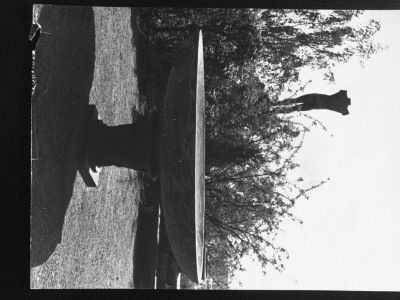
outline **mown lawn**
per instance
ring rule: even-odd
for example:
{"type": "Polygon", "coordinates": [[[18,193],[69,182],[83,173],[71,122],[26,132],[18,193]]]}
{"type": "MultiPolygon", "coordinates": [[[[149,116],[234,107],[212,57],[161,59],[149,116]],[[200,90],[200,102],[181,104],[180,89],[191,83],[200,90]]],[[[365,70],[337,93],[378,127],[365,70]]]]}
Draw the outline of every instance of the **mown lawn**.
{"type": "Polygon", "coordinates": [[[84,110],[87,104],[95,104],[102,119],[109,125],[131,123],[139,113],[144,114],[144,105],[139,101],[138,78],[136,67],[136,48],[131,27],[131,8],[106,8],[47,6],[39,6],[40,10],[38,22],[43,29],[35,53],[34,71],[36,78],[36,87],[32,97],[32,156],[31,237],[31,288],[133,288],[133,252],[139,201],[143,200],[144,182],[141,174],[129,169],[112,167],[102,168],[98,188],[86,187],[76,167],[79,144],[79,133],[84,120],[84,110]],[[46,262],[40,264],[50,254],[46,262]]]}

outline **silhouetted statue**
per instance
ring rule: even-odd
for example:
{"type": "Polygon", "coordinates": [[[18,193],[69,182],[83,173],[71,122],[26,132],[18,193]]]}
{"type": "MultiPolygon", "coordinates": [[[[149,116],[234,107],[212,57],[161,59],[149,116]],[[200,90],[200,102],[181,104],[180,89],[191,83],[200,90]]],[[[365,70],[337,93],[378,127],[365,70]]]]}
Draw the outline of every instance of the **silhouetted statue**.
{"type": "Polygon", "coordinates": [[[337,93],[332,95],[318,94],[316,93],[304,95],[294,99],[290,99],[281,101],[274,104],[271,106],[283,105],[298,104],[291,107],[288,112],[297,111],[307,111],[315,109],[326,109],[338,112],[344,115],[349,115],[348,107],[351,103],[349,98],[347,96],[347,91],[341,90],[337,93]]]}

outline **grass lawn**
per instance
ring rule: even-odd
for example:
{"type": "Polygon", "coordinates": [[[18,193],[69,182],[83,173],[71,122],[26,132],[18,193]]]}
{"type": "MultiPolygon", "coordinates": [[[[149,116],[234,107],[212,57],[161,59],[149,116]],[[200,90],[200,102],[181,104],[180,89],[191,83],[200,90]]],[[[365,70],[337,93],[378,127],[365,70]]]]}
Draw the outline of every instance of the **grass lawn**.
{"type": "Polygon", "coordinates": [[[144,190],[144,181],[140,173],[129,169],[113,167],[102,168],[98,188],[87,188],[78,172],[76,163],[79,143],[79,133],[84,120],[85,107],[89,104],[95,104],[104,123],[111,125],[131,123],[139,113],[144,114],[144,106],[139,96],[135,38],[131,26],[131,8],[106,8],[47,6],[40,6],[39,21],[42,31],[35,53],[34,70],[37,84],[32,97],[32,173],[31,220],[31,288],[133,288],[133,253],[139,202],[143,200],[144,190]]]}

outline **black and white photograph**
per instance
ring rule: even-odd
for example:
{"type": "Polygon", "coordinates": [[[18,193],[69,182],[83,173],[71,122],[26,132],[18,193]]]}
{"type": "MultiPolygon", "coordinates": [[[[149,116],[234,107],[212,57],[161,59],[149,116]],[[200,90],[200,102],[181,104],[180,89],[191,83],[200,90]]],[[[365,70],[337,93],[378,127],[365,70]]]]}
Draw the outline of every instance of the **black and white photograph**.
{"type": "Polygon", "coordinates": [[[400,10],[303,9],[195,7],[115,7],[33,4],[32,25],[27,37],[35,47],[32,53],[31,141],[30,289],[132,289],[239,290],[400,291],[400,201],[397,185],[400,181],[400,97],[400,10]]]}

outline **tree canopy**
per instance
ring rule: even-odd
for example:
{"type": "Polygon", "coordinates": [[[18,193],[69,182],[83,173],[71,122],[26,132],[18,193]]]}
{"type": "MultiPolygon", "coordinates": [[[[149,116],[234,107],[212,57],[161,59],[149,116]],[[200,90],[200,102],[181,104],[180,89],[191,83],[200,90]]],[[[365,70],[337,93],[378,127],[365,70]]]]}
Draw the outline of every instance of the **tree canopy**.
{"type": "Polygon", "coordinates": [[[290,212],[298,199],[307,198],[309,191],[320,186],[326,181],[310,186],[304,186],[302,177],[293,182],[288,179],[288,172],[298,167],[293,158],[301,147],[304,135],[311,127],[322,123],[309,117],[309,122],[298,122],[292,114],[285,114],[285,108],[271,105],[279,100],[281,94],[291,86],[296,86],[294,93],[300,92],[304,88],[299,81],[299,71],[306,66],[323,71],[326,81],[335,82],[331,67],[355,57],[362,63],[383,47],[370,39],[381,27],[375,19],[361,25],[351,23],[363,11],[337,10],[329,11],[307,10],[285,10],[206,8],[142,8],[140,17],[142,29],[151,41],[155,55],[159,56],[164,69],[170,69],[173,54],[193,30],[203,29],[205,72],[206,102],[206,244],[210,257],[210,275],[218,287],[227,288],[225,267],[227,263],[231,271],[241,269],[240,258],[247,254],[254,254],[264,266],[271,264],[279,270],[284,268],[283,262],[288,256],[287,251],[274,244],[273,238],[285,216],[297,220],[290,212]]]}

